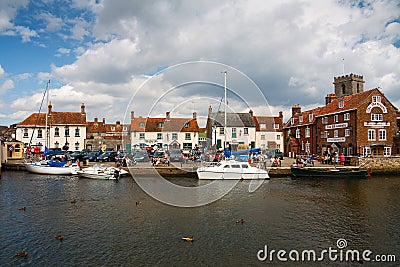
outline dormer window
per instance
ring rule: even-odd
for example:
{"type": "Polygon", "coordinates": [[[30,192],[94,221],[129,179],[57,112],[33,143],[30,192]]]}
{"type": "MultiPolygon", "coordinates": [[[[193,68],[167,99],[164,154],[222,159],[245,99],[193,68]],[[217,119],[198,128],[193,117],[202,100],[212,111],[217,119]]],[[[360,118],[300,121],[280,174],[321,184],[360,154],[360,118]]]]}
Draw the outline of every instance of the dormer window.
{"type": "Polygon", "coordinates": [[[303,123],[303,117],[301,116],[299,116],[299,123],[303,123]]]}
{"type": "Polygon", "coordinates": [[[375,102],[379,102],[380,104],[381,100],[381,96],[379,95],[376,95],[372,96],[372,102],[377,103],[375,102]]]}
{"type": "Polygon", "coordinates": [[[344,106],[344,101],[342,100],[338,102],[338,106],[339,108],[343,108],[344,106]]]}
{"type": "Polygon", "coordinates": [[[279,129],[279,124],[278,123],[274,123],[273,128],[275,129],[279,129]]]}
{"type": "Polygon", "coordinates": [[[111,128],[112,131],[115,131],[115,127],[113,125],[111,128]]]}
{"type": "Polygon", "coordinates": [[[294,125],[294,118],[291,118],[291,125],[294,125]]]}
{"type": "Polygon", "coordinates": [[[157,125],[158,128],[162,128],[164,124],[163,122],[158,122],[157,125]]]}
{"type": "Polygon", "coordinates": [[[144,122],[140,122],[139,125],[139,127],[143,128],[144,126],[145,128],[145,123],[144,122]]]}
{"type": "Polygon", "coordinates": [[[312,122],[313,120],[313,113],[310,113],[309,116],[309,122],[312,122]]]}
{"type": "Polygon", "coordinates": [[[189,123],[185,123],[184,126],[185,128],[189,128],[189,123]]]}

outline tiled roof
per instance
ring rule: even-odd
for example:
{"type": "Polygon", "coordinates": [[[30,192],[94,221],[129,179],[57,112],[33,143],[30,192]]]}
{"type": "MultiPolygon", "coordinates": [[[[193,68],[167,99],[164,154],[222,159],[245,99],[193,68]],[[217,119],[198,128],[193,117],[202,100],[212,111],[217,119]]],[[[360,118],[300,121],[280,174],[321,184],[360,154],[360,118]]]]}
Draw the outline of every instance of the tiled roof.
{"type": "Polygon", "coordinates": [[[135,118],[131,120],[131,130],[139,132],[160,132],[164,131],[173,132],[199,132],[199,127],[196,119],[190,118],[168,118],[170,119],[162,118],[135,118]],[[141,123],[143,123],[144,127],[140,127],[141,123]],[[187,127],[184,126],[188,123],[187,127]]]}
{"type": "MultiPolygon", "coordinates": [[[[86,125],[86,115],[79,112],[50,112],[48,120],[48,125],[86,125]]],[[[46,120],[46,113],[33,113],[27,118],[18,124],[19,127],[28,126],[45,126],[46,120]]]]}
{"type": "MultiPolygon", "coordinates": [[[[227,113],[227,127],[256,127],[256,125],[252,117],[251,113],[227,113]]],[[[215,113],[212,113],[210,117],[213,120],[215,120],[215,125],[218,127],[222,127],[224,123],[225,119],[224,120],[225,116],[224,112],[219,112],[215,113]]]]}
{"type": "Polygon", "coordinates": [[[105,133],[106,131],[105,123],[101,122],[96,122],[97,121],[93,122],[86,122],[86,130],[87,134],[92,133],[105,133]]]}
{"type": "Polygon", "coordinates": [[[294,116],[294,124],[291,124],[291,119],[288,120],[283,127],[283,128],[288,127],[292,127],[302,125],[306,125],[314,123],[315,120],[318,115],[320,115],[323,108],[324,107],[317,107],[317,108],[301,112],[301,114],[298,114],[294,116]],[[299,122],[299,117],[301,116],[302,118],[302,123],[299,122]],[[310,117],[309,114],[313,114],[311,122],[310,119],[309,121],[310,117]]]}
{"type": "Polygon", "coordinates": [[[276,129],[274,128],[274,124],[276,124],[280,125],[280,119],[279,117],[265,116],[253,116],[256,127],[256,130],[259,131],[281,131],[282,129],[280,128],[276,129]],[[260,127],[264,125],[266,126],[263,128],[260,127]]]}

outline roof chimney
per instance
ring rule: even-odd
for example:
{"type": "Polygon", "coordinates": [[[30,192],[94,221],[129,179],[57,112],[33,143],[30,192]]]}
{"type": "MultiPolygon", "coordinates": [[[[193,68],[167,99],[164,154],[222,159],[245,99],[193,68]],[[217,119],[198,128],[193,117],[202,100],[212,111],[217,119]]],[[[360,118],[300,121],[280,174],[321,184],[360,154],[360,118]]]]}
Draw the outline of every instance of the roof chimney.
{"type": "Polygon", "coordinates": [[[166,112],[166,119],[170,119],[170,112],[168,112],[170,111],[166,112]]]}
{"type": "Polygon", "coordinates": [[[116,122],[116,125],[120,125],[120,121],[118,119],[116,122]]]}
{"type": "Polygon", "coordinates": [[[104,117],[103,116],[102,122],[105,123],[106,121],[104,117]]]}
{"type": "Polygon", "coordinates": [[[98,123],[98,117],[94,117],[94,122],[97,123],[98,123]]]}
{"type": "Polygon", "coordinates": [[[210,104],[208,111],[209,115],[213,114],[212,113],[212,106],[210,104]]]}
{"type": "Polygon", "coordinates": [[[85,105],[83,102],[81,105],[81,113],[84,114],[85,114],[85,105]]]}
{"type": "Polygon", "coordinates": [[[281,111],[279,111],[279,117],[282,122],[283,122],[283,112],[281,111]]]}
{"type": "Polygon", "coordinates": [[[134,111],[131,111],[131,119],[132,121],[135,117],[134,116],[134,111]]]}
{"type": "Polygon", "coordinates": [[[197,117],[197,112],[193,112],[193,119],[196,119],[197,117]]]}
{"type": "Polygon", "coordinates": [[[253,110],[251,109],[250,108],[249,112],[252,117],[253,117],[253,110]]]}
{"type": "Polygon", "coordinates": [[[292,116],[293,118],[296,114],[300,114],[301,112],[301,106],[298,104],[294,104],[292,107],[292,116]]]}
{"type": "Polygon", "coordinates": [[[336,94],[327,94],[326,98],[325,96],[326,104],[327,105],[333,101],[334,99],[338,99],[337,98],[336,94]]]}

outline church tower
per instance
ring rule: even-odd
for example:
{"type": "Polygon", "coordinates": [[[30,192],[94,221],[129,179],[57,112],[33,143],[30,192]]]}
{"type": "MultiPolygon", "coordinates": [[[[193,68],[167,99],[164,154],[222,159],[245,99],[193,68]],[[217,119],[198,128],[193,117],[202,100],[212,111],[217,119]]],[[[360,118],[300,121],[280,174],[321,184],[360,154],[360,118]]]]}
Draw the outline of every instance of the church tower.
{"type": "Polygon", "coordinates": [[[334,77],[334,85],[335,93],[337,98],[341,98],[341,97],[355,94],[360,93],[364,91],[364,83],[363,76],[354,74],[350,73],[352,74],[342,76],[334,77]]]}

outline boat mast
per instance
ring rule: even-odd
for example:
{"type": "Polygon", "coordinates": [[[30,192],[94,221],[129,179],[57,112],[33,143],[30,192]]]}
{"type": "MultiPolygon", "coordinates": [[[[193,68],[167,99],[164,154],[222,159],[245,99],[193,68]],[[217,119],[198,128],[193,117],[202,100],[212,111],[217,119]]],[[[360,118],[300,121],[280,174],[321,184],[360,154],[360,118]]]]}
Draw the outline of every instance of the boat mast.
{"type": "Polygon", "coordinates": [[[45,123],[45,136],[46,134],[45,143],[45,147],[49,148],[48,147],[49,141],[50,134],[49,136],[48,128],[48,124],[49,108],[48,109],[49,101],[49,95],[50,79],[47,84],[46,90],[47,98],[46,114],[45,123]]]}
{"type": "Polygon", "coordinates": [[[224,71],[224,150],[226,147],[226,139],[227,133],[226,129],[227,123],[227,115],[226,111],[227,103],[227,91],[226,87],[227,81],[227,71],[224,71]]]}

